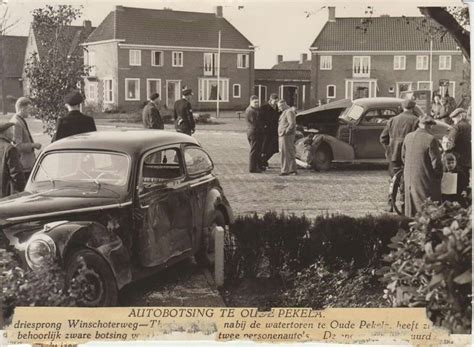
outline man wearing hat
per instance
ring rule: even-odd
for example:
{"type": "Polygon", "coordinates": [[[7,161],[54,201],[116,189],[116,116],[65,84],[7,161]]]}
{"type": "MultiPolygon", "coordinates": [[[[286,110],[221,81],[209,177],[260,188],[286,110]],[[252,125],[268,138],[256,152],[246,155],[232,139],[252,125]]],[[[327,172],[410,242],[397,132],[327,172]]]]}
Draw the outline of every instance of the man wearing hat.
{"type": "Polygon", "coordinates": [[[182,99],[177,100],[174,105],[174,113],[175,127],[176,131],[184,133],[188,135],[192,135],[195,131],[195,123],[190,102],[191,98],[193,94],[191,89],[185,88],[182,92],[182,99]]]}
{"type": "Polygon", "coordinates": [[[454,124],[450,129],[448,133],[448,137],[450,142],[454,144],[452,150],[458,154],[458,165],[463,171],[466,175],[466,177],[470,177],[469,175],[469,171],[471,168],[471,126],[467,120],[467,112],[462,108],[456,108],[449,116],[452,120],[454,124]]]}
{"type": "MultiPolygon", "coordinates": [[[[396,116],[389,119],[380,136],[380,143],[384,146],[386,153],[386,157],[389,162],[389,173],[390,177],[402,169],[402,162],[401,153],[403,142],[407,134],[416,130],[418,122],[418,118],[414,113],[414,109],[416,105],[415,101],[411,100],[404,100],[402,103],[403,112],[396,116]]],[[[393,209],[389,196],[389,202],[388,211],[393,213],[393,209]]],[[[400,187],[401,195],[403,195],[403,187],[400,187]]]]}
{"type": "Polygon", "coordinates": [[[26,182],[18,151],[15,146],[11,142],[11,138],[7,133],[10,127],[11,127],[15,124],[11,122],[1,122],[0,125],[0,198],[19,192],[23,191],[26,182]]]}
{"type": "Polygon", "coordinates": [[[441,202],[441,181],[443,173],[441,154],[438,141],[428,130],[437,122],[430,116],[424,115],[420,117],[419,126],[417,130],[406,135],[402,148],[402,158],[404,165],[405,205],[405,215],[409,217],[414,217],[416,213],[420,210],[423,203],[429,198],[433,201],[441,202]]]}
{"type": "Polygon", "coordinates": [[[159,112],[159,101],[160,101],[158,93],[153,93],[150,97],[149,103],[144,107],[142,115],[144,127],[147,129],[164,129],[164,123],[159,112]]]}
{"type": "Polygon", "coordinates": [[[97,131],[96,126],[93,118],[85,115],[80,112],[80,105],[84,99],[81,93],[77,90],[73,90],[65,96],[64,101],[66,106],[69,111],[67,115],[58,119],[55,133],[52,139],[52,143],[63,138],[74,135],[88,132],[97,131]]]}

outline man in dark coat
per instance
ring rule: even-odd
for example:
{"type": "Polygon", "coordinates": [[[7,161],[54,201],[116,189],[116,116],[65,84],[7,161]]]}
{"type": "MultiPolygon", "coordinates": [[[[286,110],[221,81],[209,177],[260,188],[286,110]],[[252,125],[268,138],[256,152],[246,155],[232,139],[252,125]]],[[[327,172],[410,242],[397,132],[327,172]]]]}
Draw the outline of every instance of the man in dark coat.
{"type": "Polygon", "coordinates": [[[471,168],[471,126],[466,119],[467,113],[464,109],[460,108],[456,108],[449,116],[453,121],[454,125],[450,129],[448,133],[448,137],[453,146],[452,150],[458,155],[458,166],[464,173],[467,177],[471,177],[469,171],[471,168]]]}
{"type": "Polygon", "coordinates": [[[279,117],[281,112],[278,111],[278,105],[277,107],[278,98],[277,94],[271,94],[267,104],[262,105],[259,110],[263,128],[262,155],[262,166],[267,167],[268,165],[268,160],[275,154],[279,152],[278,143],[278,123],[279,117]]]}
{"type": "Polygon", "coordinates": [[[58,119],[56,130],[52,140],[54,142],[63,138],[78,134],[89,132],[96,131],[96,126],[93,118],[85,115],[80,112],[80,105],[84,99],[82,95],[79,91],[75,90],[67,94],[64,99],[65,104],[69,112],[66,116],[58,119]]]}
{"type": "Polygon", "coordinates": [[[419,119],[419,128],[415,131],[408,134],[405,138],[402,148],[402,159],[404,163],[405,205],[405,215],[409,217],[414,217],[421,208],[422,204],[429,198],[433,201],[441,202],[441,182],[443,171],[439,143],[429,131],[431,127],[435,122],[432,117],[425,115],[419,119]]]}
{"type": "Polygon", "coordinates": [[[143,124],[146,129],[164,129],[164,123],[159,112],[159,101],[160,101],[158,93],[153,93],[150,97],[150,101],[144,108],[142,114],[143,124]]]}
{"type": "Polygon", "coordinates": [[[195,123],[190,102],[191,98],[193,94],[191,89],[185,88],[182,92],[183,97],[175,102],[174,107],[174,113],[175,127],[176,131],[184,133],[188,135],[192,135],[195,131],[195,123]]]}
{"type": "Polygon", "coordinates": [[[250,99],[250,104],[245,111],[245,115],[247,126],[247,137],[250,145],[249,164],[249,173],[260,173],[264,170],[261,165],[261,158],[262,138],[263,130],[259,113],[259,101],[257,96],[252,95],[250,99]]]}
{"type": "Polygon", "coordinates": [[[6,133],[7,129],[14,125],[14,123],[9,122],[5,123],[0,123],[0,197],[4,197],[24,190],[26,182],[18,151],[12,143],[10,138],[6,133]]]}

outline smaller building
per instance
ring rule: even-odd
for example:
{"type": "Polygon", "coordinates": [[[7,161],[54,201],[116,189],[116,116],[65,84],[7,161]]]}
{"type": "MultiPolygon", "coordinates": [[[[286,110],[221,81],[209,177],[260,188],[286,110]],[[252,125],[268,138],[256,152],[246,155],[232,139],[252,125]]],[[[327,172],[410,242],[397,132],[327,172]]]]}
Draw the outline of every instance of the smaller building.
{"type": "Polygon", "coordinates": [[[255,69],[255,81],[254,92],[259,98],[261,104],[265,103],[268,99],[270,94],[275,93],[281,98],[285,99],[289,106],[293,106],[297,109],[307,109],[310,105],[311,61],[307,61],[307,54],[302,53],[299,61],[283,61],[283,55],[277,55],[277,64],[270,69],[255,69]]]}

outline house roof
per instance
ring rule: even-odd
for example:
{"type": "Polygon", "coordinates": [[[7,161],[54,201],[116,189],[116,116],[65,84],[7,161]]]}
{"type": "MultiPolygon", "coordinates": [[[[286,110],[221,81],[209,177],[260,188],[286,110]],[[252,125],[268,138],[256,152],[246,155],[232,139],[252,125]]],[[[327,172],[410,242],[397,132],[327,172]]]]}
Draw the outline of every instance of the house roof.
{"type": "MultiPolygon", "coordinates": [[[[370,21],[365,25],[360,23],[364,18],[359,17],[357,18],[338,18],[333,22],[327,22],[310,47],[313,49],[317,48],[318,51],[410,51],[429,50],[430,46],[428,34],[423,33],[427,31],[430,24],[433,28],[440,26],[436,23],[428,21],[423,24],[425,17],[380,17],[366,18],[370,21]],[[364,34],[364,30],[355,29],[359,26],[368,29],[364,34]]],[[[457,45],[449,33],[442,38],[442,32],[437,32],[434,37],[433,42],[433,50],[457,50],[457,45]]]]}
{"type": "Polygon", "coordinates": [[[275,64],[272,68],[272,69],[293,70],[310,70],[311,68],[311,61],[307,60],[302,63],[299,62],[301,61],[295,60],[293,61],[282,61],[279,63],[275,64]]]}
{"type": "Polygon", "coordinates": [[[149,9],[116,6],[116,10],[111,12],[88,38],[87,43],[115,39],[125,40],[125,42],[131,44],[153,45],[218,48],[218,31],[221,31],[221,48],[248,49],[253,44],[224,18],[219,18],[213,13],[206,13],[149,9]]]}
{"type": "Polygon", "coordinates": [[[310,81],[311,70],[294,70],[272,69],[255,69],[255,80],[262,80],[260,81],[267,80],[289,80],[298,81],[296,80],[302,81],[300,80],[310,81]]]}
{"type": "Polygon", "coordinates": [[[4,47],[5,61],[5,65],[4,65],[6,77],[21,77],[22,75],[24,59],[28,37],[24,36],[0,36],[0,48],[4,47]]]}

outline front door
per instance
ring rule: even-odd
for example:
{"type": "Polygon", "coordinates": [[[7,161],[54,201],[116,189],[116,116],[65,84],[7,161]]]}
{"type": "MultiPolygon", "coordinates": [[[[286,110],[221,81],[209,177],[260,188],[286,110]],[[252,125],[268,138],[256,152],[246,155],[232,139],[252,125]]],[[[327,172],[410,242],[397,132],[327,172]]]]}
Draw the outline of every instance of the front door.
{"type": "Polygon", "coordinates": [[[280,98],[284,99],[290,107],[291,105],[297,109],[298,109],[298,87],[296,86],[292,86],[282,85],[280,88],[280,98]]]}
{"type": "Polygon", "coordinates": [[[166,82],[167,94],[166,103],[168,108],[173,108],[175,101],[181,98],[181,81],[175,80],[167,80],[166,82]]]}
{"type": "Polygon", "coordinates": [[[171,147],[152,151],[146,155],[141,164],[139,183],[139,191],[140,219],[137,224],[138,232],[138,253],[141,264],[148,267],[162,264],[172,258],[191,251],[193,238],[193,207],[192,197],[189,185],[186,181],[183,161],[179,147],[171,147]]]}

